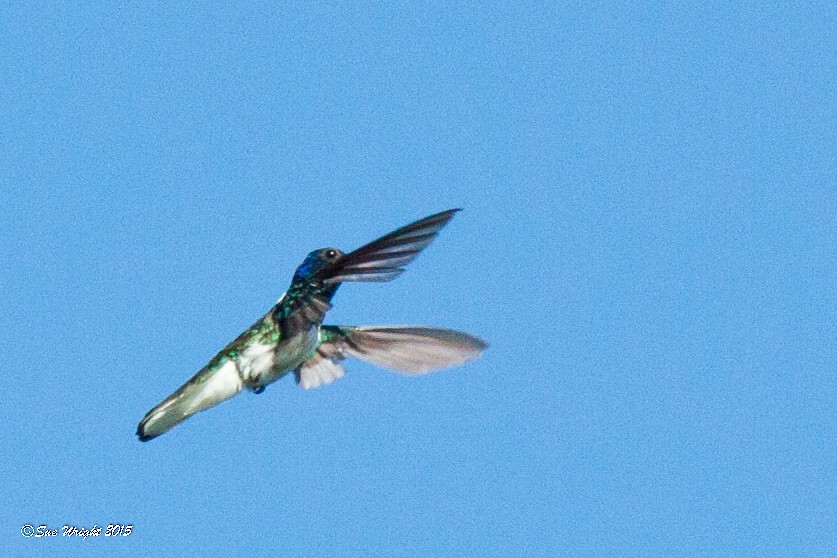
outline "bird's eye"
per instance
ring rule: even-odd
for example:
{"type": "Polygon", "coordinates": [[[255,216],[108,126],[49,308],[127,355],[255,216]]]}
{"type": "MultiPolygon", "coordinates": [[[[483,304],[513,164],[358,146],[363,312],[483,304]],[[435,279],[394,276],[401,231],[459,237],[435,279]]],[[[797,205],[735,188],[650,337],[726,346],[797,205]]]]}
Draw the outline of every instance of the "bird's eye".
{"type": "Polygon", "coordinates": [[[328,249],[325,254],[327,258],[332,259],[336,257],[338,255],[337,254],[336,250],[332,249],[328,249]]]}

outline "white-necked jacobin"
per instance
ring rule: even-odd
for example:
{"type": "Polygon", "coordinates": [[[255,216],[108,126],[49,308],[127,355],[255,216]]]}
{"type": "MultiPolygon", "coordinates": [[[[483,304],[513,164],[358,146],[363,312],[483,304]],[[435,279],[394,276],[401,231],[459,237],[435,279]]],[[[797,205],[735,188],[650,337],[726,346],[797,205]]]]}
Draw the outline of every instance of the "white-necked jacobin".
{"type": "Polygon", "coordinates": [[[246,389],[259,394],[270,384],[293,370],[298,385],[307,389],[330,383],[344,375],[342,360],[353,357],[402,373],[419,374],[464,363],[477,357],[487,346],[485,342],[469,334],[453,330],[415,326],[335,326],[322,324],[332,298],[342,282],[382,282],[392,280],[404,271],[403,267],[427,247],[458,210],[453,209],[430,216],[398,229],[348,254],[332,247],[312,251],[297,269],[289,289],[267,313],[223,349],[202,369],[184,385],[147,413],[138,426],[137,434],[142,442],[162,434],[196,413],[215,406],[246,389]]]}

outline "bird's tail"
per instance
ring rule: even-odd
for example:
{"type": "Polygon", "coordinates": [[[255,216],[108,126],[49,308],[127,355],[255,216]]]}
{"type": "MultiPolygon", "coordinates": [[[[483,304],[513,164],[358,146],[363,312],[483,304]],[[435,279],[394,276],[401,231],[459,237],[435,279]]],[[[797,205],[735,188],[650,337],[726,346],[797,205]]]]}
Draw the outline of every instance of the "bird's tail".
{"type": "Polygon", "coordinates": [[[137,435],[141,441],[147,441],[164,433],[198,412],[212,407],[239,393],[243,387],[236,363],[232,360],[227,360],[216,369],[204,368],[179,389],[147,413],[138,426],[137,435]]]}

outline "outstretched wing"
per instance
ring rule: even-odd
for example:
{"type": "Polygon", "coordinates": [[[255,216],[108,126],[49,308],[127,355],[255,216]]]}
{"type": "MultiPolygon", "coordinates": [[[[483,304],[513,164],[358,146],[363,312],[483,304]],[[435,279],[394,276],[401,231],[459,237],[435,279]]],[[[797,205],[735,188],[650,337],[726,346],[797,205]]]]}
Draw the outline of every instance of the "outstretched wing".
{"type": "Polygon", "coordinates": [[[243,388],[236,362],[230,359],[222,362],[214,369],[208,367],[203,369],[169,397],[149,411],[138,425],[137,434],[141,441],[147,441],[164,433],[196,413],[215,406],[239,393],[243,388]]]}
{"type": "Polygon", "coordinates": [[[453,330],[415,326],[321,326],[321,343],[311,356],[295,372],[296,381],[302,388],[309,389],[330,383],[346,374],[341,361],[351,356],[396,372],[415,375],[462,364],[478,357],[488,345],[481,339],[466,333],[453,330]]]}
{"type": "Polygon", "coordinates": [[[430,216],[398,229],[348,254],[341,254],[335,250],[340,256],[320,269],[295,281],[287,292],[274,308],[273,316],[285,337],[289,338],[307,329],[313,324],[321,324],[325,314],[331,307],[331,300],[341,282],[383,282],[392,280],[404,271],[403,267],[417,257],[419,253],[433,241],[439,232],[460,209],[450,209],[430,216]]]}
{"type": "Polygon", "coordinates": [[[341,257],[318,273],[319,279],[326,284],[335,284],[346,281],[368,281],[383,282],[392,280],[404,271],[403,266],[409,263],[425,248],[430,244],[440,231],[460,209],[451,209],[425,218],[400,228],[341,257]]]}

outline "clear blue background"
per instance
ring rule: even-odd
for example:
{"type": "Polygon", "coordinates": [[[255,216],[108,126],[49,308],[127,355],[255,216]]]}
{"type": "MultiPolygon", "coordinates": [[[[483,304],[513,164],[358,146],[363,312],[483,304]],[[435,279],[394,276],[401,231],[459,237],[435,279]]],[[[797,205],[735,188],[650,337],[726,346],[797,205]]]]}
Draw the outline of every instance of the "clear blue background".
{"type": "Polygon", "coordinates": [[[4,368],[0,547],[4,555],[273,556],[837,555],[837,435],[835,365],[837,341],[836,6],[831,2],[764,6],[714,1],[690,8],[632,2],[359,5],[302,3],[194,4],[156,3],[6,4],[0,13],[0,348],[4,368]],[[480,361],[443,373],[411,380],[353,361],[344,380],[307,393],[286,378],[259,396],[244,394],[144,445],[133,436],[138,420],[274,303],[308,250],[330,245],[349,250],[410,221],[450,207],[466,208],[401,278],[391,284],[343,286],[327,321],[350,324],[415,323],[459,328],[482,336],[492,345],[480,361]],[[22,524],[90,527],[116,522],[135,525],[128,539],[25,539],[22,524]]]}

